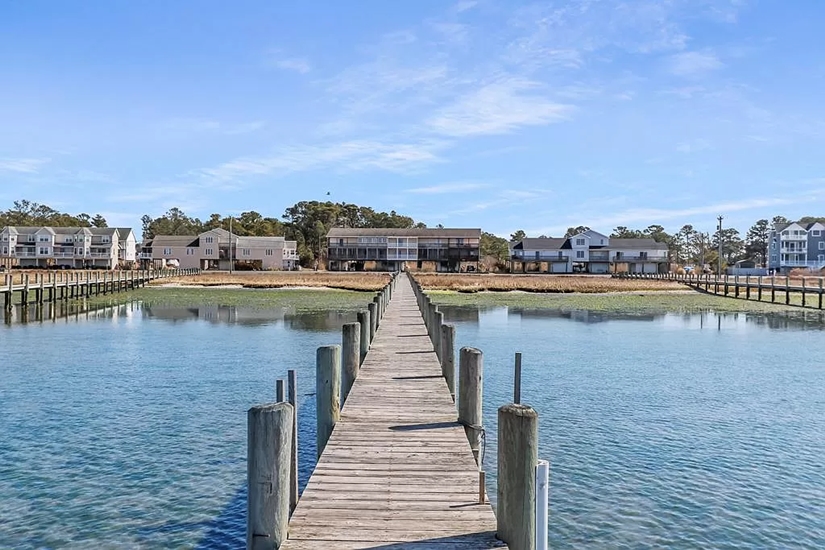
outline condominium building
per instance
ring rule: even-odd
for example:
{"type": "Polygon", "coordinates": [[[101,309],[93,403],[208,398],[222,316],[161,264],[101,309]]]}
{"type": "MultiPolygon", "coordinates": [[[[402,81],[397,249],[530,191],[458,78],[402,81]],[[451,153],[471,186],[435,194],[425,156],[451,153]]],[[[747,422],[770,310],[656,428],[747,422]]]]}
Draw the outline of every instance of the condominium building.
{"type": "Polygon", "coordinates": [[[619,272],[642,273],[662,273],[668,271],[669,262],[667,245],[651,239],[624,239],[612,238],[591,229],[568,238],[526,238],[510,244],[510,272],[584,273],[603,273],[619,272]]]}
{"type": "Polygon", "coordinates": [[[332,228],[327,235],[327,251],[328,269],[336,271],[397,271],[402,270],[451,272],[476,271],[478,267],[481,229],[454,229],[440,228],[426,229],[364,228],[332,228]]]}
{"type": "Polygon", "coordinates": [[[795,223],[779,224],[775,225],[770,234],[768,268],[773,271],[782,272],[797,268],[808,268],[814,270],[825,269],[825,224],[819,222],[803,224],[795,223]]]}
{"type": "Polygon", "coordinates": [[[193,268],[223,270],[230,270],[230,260],[235,268],[245,268],[268,270],[294,269],[298,263],[297,245],[296,241],[288,241],[283,237],[258,237],[238,236],[218,227],[195,236],[173,236],[159,235],[143,243],[138,257],[143,265],[155,267],[174,266],[182,268],[193,268]]]}
{"type": "Polygon", "coordinates": [[[136,238],[131,228],[59,227],[42,226],[38,227],[6,226],[0,233],[0,265],[39,268],[55,267],[80,268],[113,269],[117,267],[131,267],[136,260],[136,238]]]}

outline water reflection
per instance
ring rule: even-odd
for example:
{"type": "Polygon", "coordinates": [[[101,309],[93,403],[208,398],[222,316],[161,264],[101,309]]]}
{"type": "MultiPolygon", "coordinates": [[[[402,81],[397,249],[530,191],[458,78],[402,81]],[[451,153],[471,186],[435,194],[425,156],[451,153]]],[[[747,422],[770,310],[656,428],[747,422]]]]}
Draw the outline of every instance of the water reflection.
{"type": "Polygon", "coordinates": [[[283,324],[286,328],[296,330],[324,331],[340,329],[342,324],[356,321],[356,314],[352,311],[299,311],[292,307],[257,308],[253,307],[209,305],[182,307],[174,305],[148,304],[136,301],[115,305],[91,305],[84,300],[37,304],[31,304],[27,307],[17,306],[5,312],[4,321],[6,325],[77,320],[125,319],[138,315],[144,319],[158,320],[174,324],[195,321],[222,324],[249,326],[261,326],[283,324]]]}
{"type": "Polygon", "coordinates": [[[825,312],[813,311],[787,311],[772,313],[720,312],[624,312],[578,309],[562,310],[509,307],[442,306],[438,309],[443,312],[447,323],[463,322],[478,323],[517,323],[521,321],[555,319],[572,321],[585,324],[595,324],[619,321],[632,322],[657,322],[667,326],[678,325],[683,328],[710,329],[719,330],[743,327],[747,324],[777,330],[825,330],[825,312]]]}

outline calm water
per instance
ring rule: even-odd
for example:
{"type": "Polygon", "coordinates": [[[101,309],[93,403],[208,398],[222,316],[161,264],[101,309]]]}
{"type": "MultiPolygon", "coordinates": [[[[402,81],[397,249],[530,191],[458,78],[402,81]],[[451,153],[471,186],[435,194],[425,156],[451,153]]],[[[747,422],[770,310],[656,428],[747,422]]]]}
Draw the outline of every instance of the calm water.
{"type": "MultiPolygon", "coordinates": [[[[617,318],[590,312],[567,314],[499,309],[453,308],[444,313],[457,327],[458,344],[480,347],[485,353],[485,423],[489,434],[485,465],[494,483],[496,407],[511,399],[513,352],[524,352],[523,400],[540,411],[541,457],[551,460],[551,543],[554,548],[786,548],[824,548],[825,542],[825,333],[822,326],[766,317],[677,315],[617,318]]],[[[170,308],[129,305],[56,320],[0,327],[0,548],[242,548],[245,534],[245,409],[273,398],[275,379],[296,367],[301,390],[300,421],[302,486],[312,469],[314,453],[314,348],[340,340],[340,325],[353,319],[349,313],[296,314],[290,311],[231,308],[170,308]]]]}

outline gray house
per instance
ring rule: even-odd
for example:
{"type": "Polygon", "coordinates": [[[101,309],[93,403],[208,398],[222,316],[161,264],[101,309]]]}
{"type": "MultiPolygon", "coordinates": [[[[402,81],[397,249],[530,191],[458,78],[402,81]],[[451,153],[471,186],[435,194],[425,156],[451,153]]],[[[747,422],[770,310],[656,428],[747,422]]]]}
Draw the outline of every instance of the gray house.
{"type": "Polygon", "coordinates": [[[668,270],[669,262],[667,245],[651,239],[626,239],[612,238],[591,229],[568,238],[527,238],[510,244],[510,272],[582,273],[601,274],[615,272],[646,273],[662,273],[668,270]]]}
{"type": "Polygon", "coordinates": [[[771,231],[769,243],[769,255],[768,268],[775,272],[786,272],[796,268],[806,268],[816,271],[825,269],[825,225],[819,222],[803,224],[794,223],[778,224],[771,231]]]}

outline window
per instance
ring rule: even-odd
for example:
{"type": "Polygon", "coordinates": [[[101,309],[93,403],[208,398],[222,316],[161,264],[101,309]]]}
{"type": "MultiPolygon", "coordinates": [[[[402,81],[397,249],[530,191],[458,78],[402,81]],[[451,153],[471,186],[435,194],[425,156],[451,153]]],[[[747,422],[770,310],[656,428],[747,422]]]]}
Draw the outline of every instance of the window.
{"type": "Polygon", "coordinates": [[[110,241],[110,237],[106,236],[103,236],[101,240],[102,243],[109,243],[110,241]]]}
{"type": "Polygon", "coordinates": [[[602,245],[606,244],[604,242],[604,239],[600,239],[600,244],[602,245]]]}
{"type": "Polygon", "coordinates": [[[581,251],[576,251],[576,257],[579,259],[583,259],[585,256],[584,251],[583,251],[579,250],[581,251]]]}
{"type": "Polygon", "coordinates": [[[186,250],[186,254],[189,255],[194,255],[194,248],[187,248],[186,250]]]}
{"type": "Polygon", "coordinates": [[[38,253],[42,255],[48,255],[49,253],[49,248],[47,247],[39,247],[39,251],[38,253]]]}
{"type": "Polygon", "coordinates": [[[8,254],[8,247],[3,247],[3,253],[4,255],[8,254]]]}
{"type": "Polygon", "coordinates": [[[249,248],[246,248],[242,249],[242,255],[245,256],[249,256],[251,255],[251,251],[249,248]]]}
{"type": "Polygon", "coordinates": [[[641,252],[640,253],[640,258],[643,259],[647,259],[648,257],[648,253],[645,251],[641,252]]]}
{"type": "Polygon", "coordinates": [[[825,261],[825,254],[819,254],[818,257],[818,261],[821,262],[825,261]]]}
{"type": "Polygon", "coordinates": [[[38,238],[38,242],[50,242],[51,238],[47,235],[40,235],[38,238]]]}
{"type": "Polygon", "coordinates": [[[579,246],[584,246],[586,243],[586,239],[582,238],[578,238],[577,240],[576,238],[576,245],[579,246]]]}
{"type": "Polygon", "coordinates": [[[821,250],[825,250],[825,241],[822,241],[818,243],[818,249],[821,250]]]}
{"type": "Polygon", "coordinates": [[[784,236],[788,236],[790,235],[789,231],[785,230],[787,231],[783,231],[782,234],[784,236]]]}
{"type": "Polygon", "coordinates": [[[214,249],[209,248],[205,249],[205,254],[208,255],[213,255],[214,251],[212,250],[214,249]]]}
{"type": "Polygon", "coordinates": [[[821,230],[812,230],[811,232],[811,236],[820,237],[821,235],[821,230]]]}
{"type": "Polygon", "coordinates": [[[3,236],[2,239],[3,242],[7,242],[8,241],[8,237],[7,236],[3,236]]]}
{"type": "Polygon", "coordinates": [[[164,248],[163,250],[163,254],[166,255],[171,255],[172,253],[172,249],[170,248],[164,248]]]}
{"type": "Polygon", "coordinates": [[[271,249],[266,249],[265,254],[267,256],[272,256],[273,254],[273,250],[271,249]]]}
{"type": "Polygon", "coordinates": [[[207,244],[212,244],[213,242],[213,237],[209,236],[207,236],[206,238],[205,236],[204,242],[207,244]]]}

